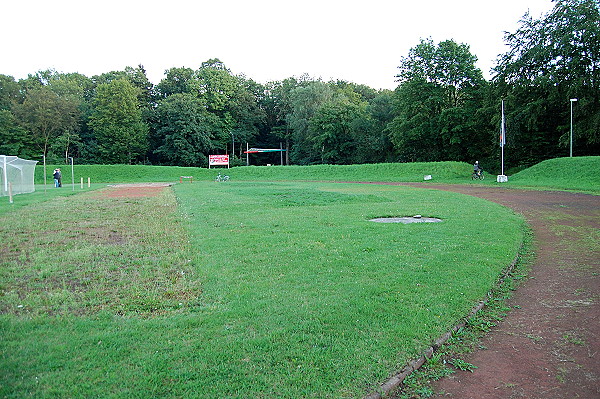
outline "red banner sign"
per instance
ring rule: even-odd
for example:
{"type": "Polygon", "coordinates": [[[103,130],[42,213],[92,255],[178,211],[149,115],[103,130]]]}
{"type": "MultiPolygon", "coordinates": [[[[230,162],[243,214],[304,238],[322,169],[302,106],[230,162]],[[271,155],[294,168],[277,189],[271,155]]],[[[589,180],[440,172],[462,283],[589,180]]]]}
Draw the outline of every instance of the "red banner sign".
{"type": "Polygon", "coordinates": [[[222,165],[229,166],[229,155],[209,155],[209,167],[215,165],[222,165]]]}

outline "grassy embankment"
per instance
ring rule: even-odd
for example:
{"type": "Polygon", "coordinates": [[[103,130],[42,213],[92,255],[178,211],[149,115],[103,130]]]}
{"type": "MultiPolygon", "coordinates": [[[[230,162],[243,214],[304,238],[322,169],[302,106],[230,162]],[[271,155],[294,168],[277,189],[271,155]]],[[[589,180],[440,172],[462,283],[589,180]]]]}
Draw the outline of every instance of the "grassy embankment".
{"type": "Polygon", "coordinates": [[[559,158],[544,161],[520,172],[509,178],[509,186],[547,190],[563,190],[592,193],[597,195],[600,194],[600,156],[590,157],[559,158]]]}
{"type": "MultiPolygon", "coordinates": [[[[393,182],[421,182],[425,175],[432,175],[431,183],[477,184],[497,185],[494,175],[488,175],[484,181],[471,182],[470,175],[472,170],[469,164],[457,162],[436,162],[434,163],[411,163],[352,165],[276,166],[268,167],[260,167],[256,166],[212,169],[188,167],[125,165],[75,165],[75,187],[79,188],[82,177],[87,185],[87,177],[91,178],[92,183],[151,182],[178,182],[180,176],[193,176],[196,181],[212,181],[219,171],[228,174],[235,180],[259,180],[270,181],[293,180],[393,182]]],[[[509,177],[509,181],[500,185],[507,187],[567,190],[600,193],[600,156],[590,157],[559,158],[545,161],[509,177]]],[[[72,180],[70,167],[62,166],[65,188],[71,187],[72,180]]],[[[40,164],[36,169],[36,184],[43,184],[43,168],[40,164]]],[[[50,165],[46,167],[48,187],[52,186],[51,172],[56,166],[50,165]]]]}
{"type": "MultiPolygon", "coordinates": [[[[438,182],[455,182],[464,181],[466,177],[470,177],[470,167],[467,163],[453,162],[439,162],[435,163],[399,163],[354,165],[275,166],[255,166],[227,168],[211,168],[132,165],[75,165],[74,170],[76,187],[79,187],[81,177],[85,184],[90,176],[92,183],[150,182],[178,182],[181,176],[193,176],[195,181],[212,181],[219,172],[230,175],[234,180],[254,180],[279,181],[283,180],[366,181],[423,181],[424,175],[433,175],[438,182]]],[[[58,166],[62,168],[64,185],[70,187],[72,180],[70,167],[58,166]]],[[[43,167],[39,165],[36,169],[36,184],[43,184],[43,167]]],[[[51,172],[57,165],[47,165],[46,169],[48,185],[52,183],[51,172]]]]}

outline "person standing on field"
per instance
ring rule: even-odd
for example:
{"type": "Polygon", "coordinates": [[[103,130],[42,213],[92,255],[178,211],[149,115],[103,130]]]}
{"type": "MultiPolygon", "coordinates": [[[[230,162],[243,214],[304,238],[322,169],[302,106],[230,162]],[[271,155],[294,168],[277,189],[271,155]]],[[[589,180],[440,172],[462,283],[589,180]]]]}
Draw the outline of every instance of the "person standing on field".
{"type": "Polygon", "coordinates": [[[58,188],[58,170],[56,169],[54,169],[53,174],[53,176],[55,188],[58,188]]]}
{"type": "Polygon", "coordinates": [[[62,187],[62,177],[60,169],[59,168],[54,170],[53,175],[54,180],[56,189],[57,188],[60,187],[62,187]]]}

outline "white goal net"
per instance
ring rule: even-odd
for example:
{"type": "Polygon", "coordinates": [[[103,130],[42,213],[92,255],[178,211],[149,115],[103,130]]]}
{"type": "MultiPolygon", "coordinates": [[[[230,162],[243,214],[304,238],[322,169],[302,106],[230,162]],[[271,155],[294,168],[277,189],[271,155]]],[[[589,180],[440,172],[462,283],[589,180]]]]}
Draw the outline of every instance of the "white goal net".
{"type": "Polygon", "coordinates": [[[27,160],[12,156],[0,155],[0,196],[9,196],[9,187],[11,190],[13,195],[15,194],[30,193],[35,191],[34,180],[34,174],[37,161],[27,160]]]}

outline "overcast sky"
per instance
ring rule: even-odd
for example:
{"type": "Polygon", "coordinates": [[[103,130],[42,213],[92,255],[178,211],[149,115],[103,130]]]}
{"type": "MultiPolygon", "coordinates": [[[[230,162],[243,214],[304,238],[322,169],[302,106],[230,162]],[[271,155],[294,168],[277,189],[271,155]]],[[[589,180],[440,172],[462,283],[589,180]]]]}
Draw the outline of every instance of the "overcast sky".
{"type": "Polygon", "coordinates": [[[432,38],[435,43],[449,39],[470,45],[472,53],[478,57],[478,65],[487,79],[498,55],[506,51],[503,31],[515,31],[522,16],[529,11],[536,19],[553,8],[552,0],[510,0],[496,1],[474,0],[299,0],[100,0],[9,0],[2,5],[0,73],[20,79],[38,71],[53,68],[60,72],[78,72],[89,76],[143,64],[152,83],[158,83],[163,77],[164,71],[172,67],[187,67],[196,69],[206,60],[217,57],[235,74],[240,74],[262,83],[305,74],[326,80],[341,79],[381,89],[393,89],[400,59],[423,38],[432,38]]]}

